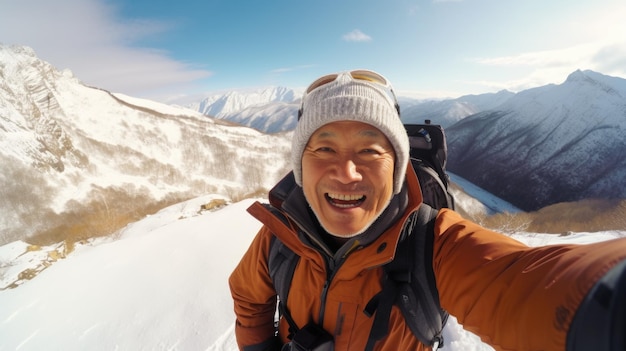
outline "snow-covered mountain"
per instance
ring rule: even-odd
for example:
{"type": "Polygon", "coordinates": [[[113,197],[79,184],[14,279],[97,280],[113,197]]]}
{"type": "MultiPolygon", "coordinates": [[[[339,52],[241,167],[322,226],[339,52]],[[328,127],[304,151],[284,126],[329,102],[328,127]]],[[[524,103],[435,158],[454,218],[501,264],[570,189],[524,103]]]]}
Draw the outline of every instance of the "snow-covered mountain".
{"type": "Polygon", "coordinates": [[[406,123],[424,123],[425,120],[430,120],[434,124],[438,124],[446,128],[466,117],[477,113],[497,107],[516,94],[506,90],[503,90],[497,93],[488,93],[476,95],[466,95],[455,99],[431,100],[421,101],[402,109],[402,120],[406,123]]]}
{"type": "Polygon", "coordinates": [[[297,121],[297,112],[302,93],[298,90],[281,87],[272,87],[253,91],[233,91],[223,94],[212,95],[195,104],[191,104],[187,107],[198,111],[203,114],[253,128],[266,133],[275,133],[294,129],[297,121]]]}
{"type": "Polygon", "coordinates": [[[237,199],[266,189],[287,171],[289,136],[284,134],[268,136],[253,129],[238,126],[212,119],[198,112],[116,94],[83,85],[69,70],[61,72],[37,58],[32,49],[18,46],[0,46],[0,189],[0,244],[37,233],[44,233],[59,240],[83,226],[89,231],[105,231],[120,226],[171,203],[208,193],[221,193],[237,199]]]}
{"type": "Polygon", "coordinates": [[[261,89],[248,92],[244,91],[231,91],[224,94],[213,95],[208,97],[196,104],[191,104],[189,107],[198,111],[206,115],[212,116],[217,118],[221,118],[233,113],[241,111],[251,106],[280,102],[286,103],[290,103],[294,102],[300,98],[301,93],[293,89],[289,89],[284,87],[272,87],[261,89]]]}
{"type": "Polygon", "coordinates": [[[233,113],[223,115],[222,119],[241,125],[250,127],[266,133],[270,134],[294,130],[297,122],[297,112],[300,106],[299,102],[297,103],[291,102],[272,102],[272,103],[253,105],[233,113]]]}
{"type": "MultiPolygon", "coordinates": [[[[297,112],[300,106],[302,91],[278,87],[280,88],[268,88],[252,92],[236,91],[207,97],[199,103],[191,104],[187,107],[198,111],[204,114],[253,128],[266,133],[273,133],[293,130],[297,122],[297,112]]],[[[465,117],[498,106],[515,94],[504,90],[500,92],[475,95],[468,95],[453,99],[433,100],[420,100],[405,96],[397,96],[402,112],[402,120],[406,123],[422,123],[428,118],[435,124],[439,124],[445,127],[450,126],[465,117]]]]}
{"type": "Polygon", "coordinates": [[[545,86],[520,92],[496,108],[467,117],[446,130],[449,144],[448,169],[525,210],[534,210],[550,204],[587,198],[626,198],[626,100],[626,80],[593,72],[581,70],[571,73],[562,84],[545,86]]]}

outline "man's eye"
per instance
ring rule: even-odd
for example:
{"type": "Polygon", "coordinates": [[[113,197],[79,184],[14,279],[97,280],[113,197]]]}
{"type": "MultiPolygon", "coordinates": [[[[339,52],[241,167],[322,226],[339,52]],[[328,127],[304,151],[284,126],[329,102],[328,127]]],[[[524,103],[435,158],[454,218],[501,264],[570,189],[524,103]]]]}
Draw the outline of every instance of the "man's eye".
{"type": "Polygon", "coordinates": [[[361,152],[365,154],[378,154],[379,152],[377,150],[373,149],[363,149],[361,152]]]}
{"type": "Polygon", "coordinates": [[[322,152],[333,152],[333,149],[329,147],[320,147],[315,151],[322,152]]]}

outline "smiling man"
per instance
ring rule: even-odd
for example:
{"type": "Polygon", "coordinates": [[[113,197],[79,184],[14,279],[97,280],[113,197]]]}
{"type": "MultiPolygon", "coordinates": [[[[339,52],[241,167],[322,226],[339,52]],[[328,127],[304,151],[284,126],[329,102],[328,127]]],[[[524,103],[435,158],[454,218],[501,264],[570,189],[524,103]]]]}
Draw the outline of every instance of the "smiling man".
{"type": "MultiPolygon", "coordinates": [[[[292,162],[293,170],[269,192],[269,204],[254,203],[248,211],[264,224],[229,279],[237,319],[235,331],[239,348],[246,351],[335,350],[426,350],[439,344],[416,336],[398,307],[393,306],[381,336],[368,307],[380,294],[386,281],[383,266],[393,261],[402,238],[416,230],[415,217],[421,215],[422,195],[417,177],[409,162],[409,141],[399,115],[399,108],[388,80],[375,72],[360,70],[324,76],[313,82],[304,95],[298,123],[293,137],[292,162]],[[287,293],[274,283],[288,260],[279,250],[297,255],[287,293]],[[280,318],[275,322],[278,293],[280,318]]],[[[452,210],[444,209],[438,212],[434,226],[426,232],[425,244],[415,250],[425,252],[426,264],[415,277],[432,276],[436,283],[435,293],[444,309],[497,350],[624,350],[624,321],[626,317],[626,238],[588,245],[556,245],[532,248],[501,234],[488,230],[462,218],[452,210]]],[[[431,309],[422,307],[414,317],[423,322],[431,309]]],[[[433,304],[424,294],[416,305],[433,304]]]]}
{"type": "Polygon", "coordinates": [[[341,238],[348,238],[362,233],[382,212],[387,206],[393,194],[394,154],[393,148],[386,136],[375,128],[362,122],[344,121],[327,124],[317,130],[311,137],[304,150],[302,157],[303,189],[305,197],[322,226],[328,233],[341,238]]]}

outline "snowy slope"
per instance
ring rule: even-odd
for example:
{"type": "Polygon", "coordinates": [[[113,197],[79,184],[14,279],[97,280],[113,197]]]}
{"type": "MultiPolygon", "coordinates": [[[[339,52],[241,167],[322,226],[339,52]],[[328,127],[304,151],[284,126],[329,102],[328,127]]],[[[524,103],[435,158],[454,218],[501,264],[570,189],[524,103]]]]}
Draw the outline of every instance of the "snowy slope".
{"type": "MultiPolygon", "coordinates": [[[[233,351],[237,349],[234,342],[232,302],[227,284],[227,278],[261,225],[244,211],[254,200],[247,200],[227,206],[213,212],[198,212],[199,206],[215,197],[204,197],[170,207],[127,227],[118,240],[102,240],[98,243],[81,246],[69,257],[56,263],[31,280],[14,289],[0,291],[0,350],[198,350],[233,351]]],[[[607,232],[603,233],[577,233],[567,236],[560,236],[531,233],[517,233],[515,237],[532,245],[542,245],[561,242],[574,243],[586,243],[626,236],[626,232],[607,232]]],[[[447,351],[492,350],[475,336],[464,331],[452,317],[444,332],[447,351]]],[[[13,257],[21,253],[14,246],[0,246],[0,262],[19,262],[13,257]]],[[[29,264],[24,259],[22,268],[29,264]]]]}
{"type": "Polygon", "coordinates": [[[455,209],[464,211],[465,213],[477,215],[478,214],[491,214],[504,212],[513,213],[522,211],[510,203],[499,198],[453,173],[449,173],[451,183],[450,190],[455,200],[455,209]]]}

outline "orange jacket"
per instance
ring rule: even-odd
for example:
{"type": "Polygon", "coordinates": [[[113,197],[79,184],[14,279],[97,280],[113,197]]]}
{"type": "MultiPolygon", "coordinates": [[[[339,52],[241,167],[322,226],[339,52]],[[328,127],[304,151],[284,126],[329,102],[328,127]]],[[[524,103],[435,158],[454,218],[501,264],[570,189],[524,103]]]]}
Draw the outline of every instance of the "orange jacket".
{"type": "MultiPolygon", "coordinates": [[[[433,259],[433,265],[442,307],[455,316],[464,327],[478,335],[497,350],[564,350],[567,331],[577,308],[587,292],[600,277],[626,256],[626,238],[586,245],[559,245],[531,248],[507,236],[488,230],[462,218],[452,210],[441,210],[436,220],[433,259]]],[[[257,202],[248,211],[264,224],[229,279],[237,319],[235,332],[239,347],[259,344],[273,336],[276,295],[268,270],[267,260],[272,233],[301,257],[294,274],[287,306],[296,324],[301,327],[311,321],[320,324],[321,292],[328,288],[322,326],[334,336],[335,349],[362,351],[365,347],[373,321],[363,313],[365,306],[381,289],[382,265],[393,259],[401,228],[408,215],[419,207],[421,200],[418,181],[412,168],[408,166],[407,185],[411,196],[404,216],[368,246],[356,248],[340,260],[328,287],[327,280],[330,273],[321,252],[305,244],[299,239],[293,224],[289,227],[257,202]]],[[[401,312],[394,305],[390,317],[388,335],[376,345],[376,349],[389,351],[426,349],[412,334],[404,322],[401,312]]],[[[287,342],[288,324],[281,318],[279,333],[283,342],[287,342]]]]}

